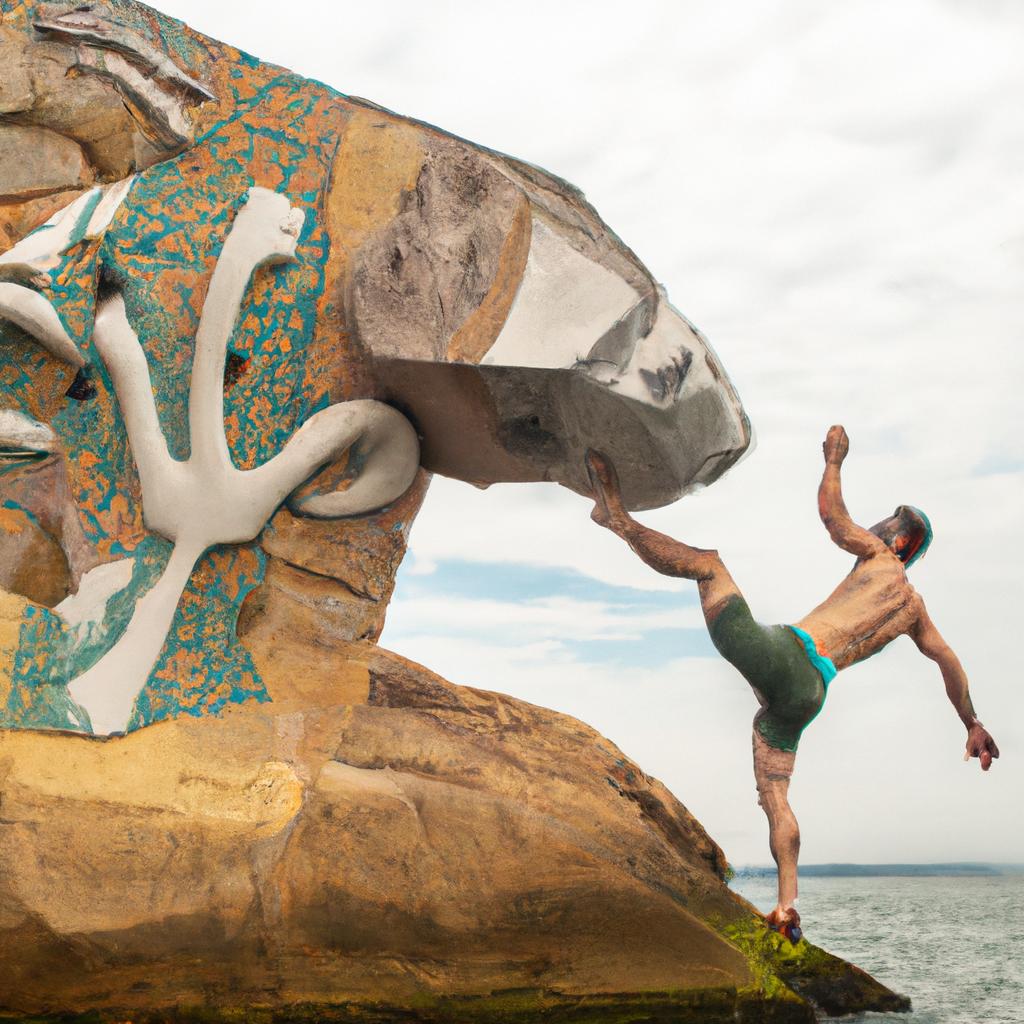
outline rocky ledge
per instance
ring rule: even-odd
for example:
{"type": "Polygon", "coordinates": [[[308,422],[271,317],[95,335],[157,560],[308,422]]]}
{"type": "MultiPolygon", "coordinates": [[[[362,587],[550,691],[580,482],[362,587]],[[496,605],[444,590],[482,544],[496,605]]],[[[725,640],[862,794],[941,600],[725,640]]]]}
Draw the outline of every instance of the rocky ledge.
{"type": "Polygon", "coordinates": [[[804,942],[794,947],[767,930],[753,908],[727,888],[725,856],[683,805],[600,735],[577,720],[500,695],[459,686],[366,642],[318,653],[316,666],[287,662],[287,652],[264,650],[265,668],[316,684],[320,706],[312,706],[298,685],[268,704],[235,706],[218,718],[178,718],[108,741],[62,734],[0,732],[0,1019],[328,1021],[684,1021],[811,1022],[817,1008],[832,1013],[907,1009],[909,1004],[854,967],[804,942]]]}

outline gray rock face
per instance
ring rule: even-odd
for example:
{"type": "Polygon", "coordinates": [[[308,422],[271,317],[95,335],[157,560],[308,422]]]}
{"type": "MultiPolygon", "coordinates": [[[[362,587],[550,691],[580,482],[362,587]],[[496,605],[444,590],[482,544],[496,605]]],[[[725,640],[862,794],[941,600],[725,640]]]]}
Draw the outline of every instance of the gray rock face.
{"type": "Polygon", "coordinates": [[[398,213],[361,248],[352,278],[351,297],[359,337],[377,359],[401,358],[431,361],[446,360],[452,339],[484,301],[498,274],[504,248],[523,244],[514,232],[522,233],[521,222],[526,204],[519,189],[490,165],[482,153],[438,134],[425,155],[413,187],[403,195],[398,213]]]}
{"type": "MultiPolygon", "coordinates": [[[[408,412],[424,436],[423,464],[431,470],[483,486],[498,481],[555,481],[582,493],[590,492],[583,465],[587,448],[600,448],[620,467],[624,500],[630,508],[658,507],[717,479],[747,451],[752,432],[737,395],[707,340],[672,307],[638,258],[612,233],[578,191],[560,179],[499,154],[471,148],[440,133],[425,132],[409,153],[408,183],[399,213],[359,249],[349,288],[362,344],[372,356],[376,380],[385,397],[408,412]]],[[[382,117],[378,128],[397,134],[403,130],[382,117]]]]}

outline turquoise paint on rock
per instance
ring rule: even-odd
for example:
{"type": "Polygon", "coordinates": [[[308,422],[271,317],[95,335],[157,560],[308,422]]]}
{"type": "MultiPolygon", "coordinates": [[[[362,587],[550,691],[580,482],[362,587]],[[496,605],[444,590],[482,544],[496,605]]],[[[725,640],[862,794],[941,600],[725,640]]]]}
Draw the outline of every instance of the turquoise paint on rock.
{"type": "MultiPolygon", "coordinates": [[[[45,293],[88,360],[99,389],[112,396],[112,383],[91,339],[99,278],[116,283],[123,295],[129,319],[147,355],[159,418],[174,457],[189,456],[187,403],[194,343],[205,285],[234,217],[253,184],[271,185],[306,214],[295,263],[260,272],[261,279],[249,287],[229,347],[247,358],[250,378],[224,395],[231,455],[239,467],[258,466],[276,454],[308,416],[330,404],[327,394],[307,386],[307,349],[314,336],[329,247],[319,213],[341,127],[323,124],[324,104],[339,94],[284,73],[263,87],[185,152],[140,174],[99,245],[83,243],[70,250],[45,293]],[[157,293],[175,296],[176,306],[153,299],[157,293]],[[306,187],[291,190],[301,175],[306,187]]],[[[134,559],[131,583],[111,599],[102,620],[83,632],[67,626],[56,611],[30,606],[20,634],[10,697],[0,714],[0,727],[89,731],[88,715],[68,696],[67,683],[93,665],[121,637],[138,599],[154,585],[167,563],[171,544],[152,533],[129,543],[111,537],[107,526],[116,507],[129,517],[140,517],[137,472],[117,402],[66,401],[50,420],[71,462],[95,468],[73,496],[88,541],[109,547],[109,557],[134,559]]],[[[262,581],[266,559],[255,543],[210,551],[196,567],[160,656],[137,700],[128,729],[133,730],[179,714],[215,714],[231,704],[270,699],[251,658],[237,638],[236,623],[242,601],[262,581]]],[[[21,409],[47,357],[16,328],[0,325],[0,355],[21,368],[10,387],[0,382],[0,406],[21,409]]],[[[188,63],[191,40],[183,34],[173,41],[188,63]]]]}

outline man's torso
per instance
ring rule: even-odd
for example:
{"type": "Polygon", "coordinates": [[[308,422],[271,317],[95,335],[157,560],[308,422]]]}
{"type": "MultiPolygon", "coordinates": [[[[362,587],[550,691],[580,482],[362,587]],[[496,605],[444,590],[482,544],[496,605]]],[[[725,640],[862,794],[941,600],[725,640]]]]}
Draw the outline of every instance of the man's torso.
{"type": "Polygon", "coordinates": [[[895,556],[883,553],[858,562],[851,572],[824,602],[795,624],[813,636],[819,651],[831,658],[837,669],[843,669],[876,653],[895,638],[909,631],[920,616],[922,606],[920,597],[907,580],[903,565],[895,556]]]}

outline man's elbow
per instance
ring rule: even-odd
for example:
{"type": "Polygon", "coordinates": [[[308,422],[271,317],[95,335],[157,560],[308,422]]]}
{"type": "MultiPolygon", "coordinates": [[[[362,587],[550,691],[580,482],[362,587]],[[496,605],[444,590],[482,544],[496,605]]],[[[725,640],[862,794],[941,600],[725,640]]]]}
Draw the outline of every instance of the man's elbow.
{"type": "Polygon", "coordinates": [[[933,661],[938,665],[944,676],[948,674],[955,675],[962,673],[962,668],[959,660],[954,651],[944,642],[939,642],[924,652],[933,661]]]}

